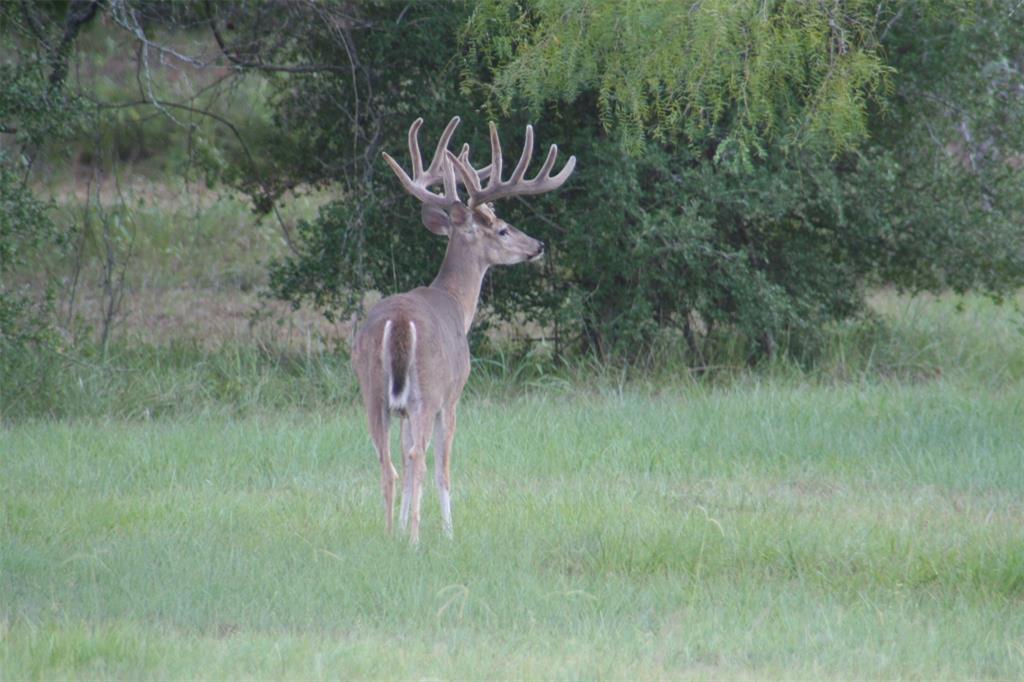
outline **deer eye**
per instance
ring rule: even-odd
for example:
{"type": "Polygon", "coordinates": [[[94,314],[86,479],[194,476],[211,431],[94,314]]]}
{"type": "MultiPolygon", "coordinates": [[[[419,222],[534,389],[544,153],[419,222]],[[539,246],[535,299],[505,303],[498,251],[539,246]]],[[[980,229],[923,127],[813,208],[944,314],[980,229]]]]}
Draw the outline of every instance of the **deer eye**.
{"type": "Polygon", "coordinates": [[[502,228],[502,229],[498,231],[498,235],[503,237],[508,235],[510,231],[506,228],[502,228]]]}

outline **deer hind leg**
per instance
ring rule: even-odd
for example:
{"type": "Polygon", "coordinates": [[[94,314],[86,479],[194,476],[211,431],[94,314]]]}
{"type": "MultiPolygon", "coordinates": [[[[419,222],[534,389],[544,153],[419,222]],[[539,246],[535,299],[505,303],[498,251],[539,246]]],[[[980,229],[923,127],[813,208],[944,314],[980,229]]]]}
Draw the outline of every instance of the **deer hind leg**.
{"type": "Polygon", "coordinates": [[[453,538],[453,529],[450,496],[450,461],[451,451],[456,425],[456,406],[452,405],[443,409],[435,418],[434,429],[435,469],[435,481],[438,488],[444,531],[448,538],[453,538]]]}
{"type": "Polygon", "coordinates": [[[409,480],[410,498],[410,542],[414,545],[418,544],[419,538],[420,512],[421,506],[422,486],[425,470],[425,454],[430,441],[431,429],[431,415],[422,413],[409,414],[408,426],[410,447],[407,452],[408,470],[406,475],[409,480]]]}
{"type": "Polygon", "coordinates": [[[389,535],[393,530],[393,509],[395,481],[397,477],[397,472],[394,467],[391,459],[388,433],[389,423],[389,417],[386,410],[369,409],[367,413],[371,438],[377,451],[381,467],[382,477],[382,489],[384,500],[386,525],[389,535]]]}
{"type": "Polygon", "coordinates": [[[403,464],[402,477],[402,493],[399,520],[400,529],[404,532],[408,526],[410,506],[412,498],[413,469],[410,457],[413,447],[412,435],[409,417],[402,417],[400,421],[400,438],[403,464]]]}

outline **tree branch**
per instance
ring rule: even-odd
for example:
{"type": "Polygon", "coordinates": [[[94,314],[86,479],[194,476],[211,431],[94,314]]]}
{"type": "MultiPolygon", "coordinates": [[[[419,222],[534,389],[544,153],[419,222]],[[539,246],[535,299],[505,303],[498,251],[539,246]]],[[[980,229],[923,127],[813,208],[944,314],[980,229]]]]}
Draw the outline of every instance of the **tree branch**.
{"type": "Polygon", "coordinates": [[[343,67],[326,64],[294,65],[288,65],[268,64],[261,61],[246,61],[239,58],[227,45],[216,24],[215,12],[210,0],[206,0],[205,4],[209,17],[209,26],[216,42],[222,54],[237,68],[243,70],[248,69],[269,72],[298,73],[345,72],[343,67]]]}
{"type": "Polygon", "coordinates": [[[49,42],[47,39],[45,29],[37,13],[37,5],[29,0],[23,0],[21,4],[22,13],[31,32],[42,45],[49,51],[49,42]]]}
{"type": "MultiPolygon", "coordinates": [[[[96,14],[99,7],[99,0],[71,0],[65,19],[64,31],[60,41],[51,54],[51,61],[52,69],[49,79],[50,85],[55,88],[60,86],[66,78],[71,47],[82,26],[89,22],[96,14]]],[[[31,16],[27,12],[25,16],[31,16]]]]}
{"type": "Polygon", "coordinates": [[[878,37],[878,42],[882,44],[893,27],[901,18],[906,8],[906,5],[902,5],[898,10],[886,24],[883,30],[878,37]]]}

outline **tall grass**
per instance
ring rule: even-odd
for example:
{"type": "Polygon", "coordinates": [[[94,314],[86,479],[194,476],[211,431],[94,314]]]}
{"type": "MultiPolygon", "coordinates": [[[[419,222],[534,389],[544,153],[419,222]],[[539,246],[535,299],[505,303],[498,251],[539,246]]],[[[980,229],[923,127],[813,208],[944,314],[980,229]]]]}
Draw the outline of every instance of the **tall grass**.
{"type": "Polygon", "coordinates": [[[66,352],[24,353],[19,361],[11,366],[0,390],[0,413],[8,422],[31,418],[103,418],[151,419],[174,415],[239,414],[287,409],[324,410],[351,403],[358,389],[346,356],[270,349],[233,343],[211,350],[194,341],[178,341],[166,345],[114,344],[104,356],[99,349],[79,349],[66,352]]]}
{"type": "Polygon", "coordinates": [[[83,351],[14,366],[2,385],[5,425],[0,430],[0,670],[4,679],[105,678],[223,679],[452,678],[678,679],[683,678],[1018,678],[1024,675],[1024,351],[1019,304],[996,305],[975,297],[908,298],[884,291],[872,302],[878,319],[835,327],[814,362],[779,361],[750,370],[737,361],[694,375],[671,355],[645,368],[555,361],[542,349],[479,356],[461,409],[453,465],[456,541],[445,540],[431,490],[424,501],[423,545],[418,551],[384,533],[377,472],[345,354],[276,349],[262,344],[113,344],[105,357],[83,351]]]}
{"type": "MultiPolygon", "coordinates": [[[[645,366],[600,363],[586,358],[557,360],[543,347],[516,354],[502,348],[477,357],[466,395],[486,399],[544,392],[550,394],[641,392],[652,394],[687,386],[725,386],[769,380],[806,383],[946,380],[964,386],[982,386],[997,390],[1024,380],[1024,319],[1020,297],[1000,305],[978,296],[909,297],[882,291],[871,302],[876,316],[836,326],[828,330],[821,349],[808,363],[782,359],[750,369],[742,356],[722,356],[714,368],[698,373],[691,371],[681,350],[670,348],[645,366]]],[[[104,355],[87,345],[61,353],[28,353],[7,365],[0,389],[0,415],[7,421],[36,417],[115,417],[142,418],[209,413],[248,414],[281,409],[336,410],[351,403],[357,394],[355,379],[344,350],[284,347],[253,338],[250,343],[238,340],[217,346],[181,340],[158,345],[120,340],[104,355]]]]}
{"type": "Polygon", "coordinates": [[[376,463],[358,410],[351,406],[329,415],[291,411],[281,414],[174,416],[155,422],[108,419],[25,423],[0,433],[0,669],[6,679],[103,678],[225,679],[450,678],[463,679],[1018,678],[1024,674],[1024,419],[1024,389],[1018,384],[997,392],[938,380],[925,383],[813,384],[769,381],[650,394],[528,395],[505,401],[476,396],[463,404],[453,466],[456,540],[445,540],[432,490],[424,500],[424,538],[419,552],[384,534],[376,463]]]}

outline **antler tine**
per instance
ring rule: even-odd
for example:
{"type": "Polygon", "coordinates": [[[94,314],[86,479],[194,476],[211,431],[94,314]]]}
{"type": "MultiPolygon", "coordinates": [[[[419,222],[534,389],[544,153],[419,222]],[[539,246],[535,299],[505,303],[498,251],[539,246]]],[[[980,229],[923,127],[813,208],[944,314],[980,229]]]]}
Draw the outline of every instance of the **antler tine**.
{"type": "Polygon", "coordinates": [[[463,147],[457,158],[467,169],[473,170],[479,181],[487,180],[490,176],[492,167],[491,164],[480,169],[474,169],[469,161],[470,147],[469,143],[464,143],[463,147]]]}
{"type": "Polygon", "coordinates": [[[423,196],[423,192],[430,194],[421,188],[410,178],[396,161],[386,152],[382,152],[382,156],[399,179],[406,191],[422,201],[430,201],[423,196]]]}
{"type": "Polygon", "coordinates": [[[521,181],[532,158],[533,150],[533,132],[532,125],[527,125],[525,139],[524,147],[518,162],[509,181],[512,184],[516,184],[521,181]]]}
{"type": "Polygon", "coordinates": [[[488,183],[488,189],[502,185],[501,177],[502,173],[502,153],[496,125],[493,121],[489,123],[491,155],[491,166],[492,172],[491,177],[488,183]]]}
{"type": "Polygon", "coordinates": [[[471,198],[476,194],[481,192],[480,177],[476,171],[468,164],[468,148],[464,148],[462,153],[458,158],[448,151],[448,157],[449,165],[456,170],[462,182],[471,198]]]}
{"type": "Polygon", "coordinates": [[[453,134],[460,121],[460,117],[456,116],[451,119],[441,136],[429,168],[424,172],[422,157],[419,146],[418,133],[423,123],[423,118],[417,118],[410,127],[408,134],[408,144],[411,158],[413,175],[411,178],[389,154],[382,152],[383,157],[399,179],[406,191],[422,202],[437,206],[446,207],[459,200],[455,179],[455,172],[447,158],[450,153],[447,148],[453,134]],[[431,185],[442,182],[444,186],[444,195],[438,195],[428,189],[431,185]]]}
{"type": "Polygon", "coordinates": [[[551,176],[558,153],[557,145],[552,145],[540,170],[532,180],[523,180],[532,157],[534,140],[532,126],[527,126],[524,146],[523,150],[511,177],[506,181],[501,179],[502,159],[500,145],[495,124],[491,122],[490,127],[490,138],[492,154],[492,163],[490,169],[490,177],[486,187],[480,188],[479,178],[483,176],[482,172],[475,172],[468,161],[468,149],[464,147],[461,155],[454,161],[470,196],[470,205],[475,206],[510,196],[538,194],[554,190],[561,186],[574,171],[576,158],[572,155],[557,175],[551,176]]]}
{"type": "Polygon", "coordinates": [[[574,170],[576,162],[576,157],[572,154],[563,168],[556,176],[547,178],[547,179],[552,185],[551,189],[556,189],[562,185],[568,178],[574,170]]]}
{"type": "Polygon", "coordinates": [[[454,116],[447,125],[441,137],[435,150],[435,154],[427,173],[432,176],[436,175],[441,170],[446,158],[447,148],[453,134],[460,122],[460,116],[454,116]]]}
{"type": "Polygon", "coordinates": [[[553,167],[558,154],[557,144],[552,144],[549,149],[549,151],[542,166],[535,179],[542,177],[550,173],[553,167]]]}
{"type": "Polygon", "coordinates": [[[455,172],[455,164],[450,160],[454,158],[449,150],[445,148],[440,155],[442,159],[443,177],[445,197],[454,203],[459,201],[455,172]]]}
{"type": "Polygon", "coordinates": [[[424,121],[422,117],[415,120],[410,127],[408,134],[408,143],[412,164],[413,178],[418,179],[424,172],[421,155],[418,142],[418,133],[424,121]]]}

